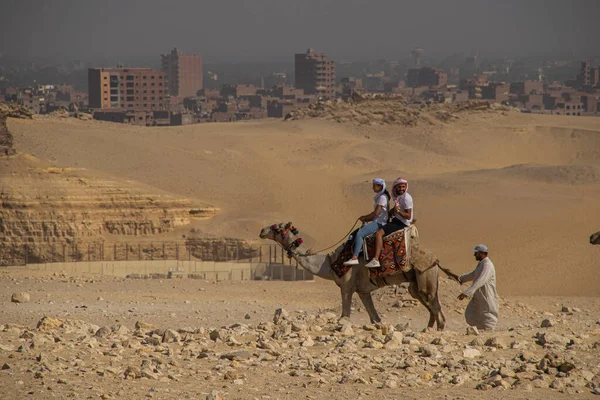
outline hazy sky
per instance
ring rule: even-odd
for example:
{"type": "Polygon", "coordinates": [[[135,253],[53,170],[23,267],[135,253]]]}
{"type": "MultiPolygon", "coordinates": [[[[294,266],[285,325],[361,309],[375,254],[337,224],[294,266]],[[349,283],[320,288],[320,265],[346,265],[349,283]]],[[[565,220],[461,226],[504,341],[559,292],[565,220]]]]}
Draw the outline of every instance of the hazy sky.
{"type": "Polygon", "coordinates": [[[508,56],[569,54],[586,57],[597,56],[600,52],[600,0],[287,0],[0,0],[0,51],[23,59],[37,56],[59,60],[85,60],[128,61],[156,59],[176,45],[186,52],[202,54],[206,63],[219,62],[293,61],[293,53],[312,47],[338,60],[399,59],[407,56],[411,47],[421,46],[429,56],[445,56],[456,52],[489,56],[508,56]]]}

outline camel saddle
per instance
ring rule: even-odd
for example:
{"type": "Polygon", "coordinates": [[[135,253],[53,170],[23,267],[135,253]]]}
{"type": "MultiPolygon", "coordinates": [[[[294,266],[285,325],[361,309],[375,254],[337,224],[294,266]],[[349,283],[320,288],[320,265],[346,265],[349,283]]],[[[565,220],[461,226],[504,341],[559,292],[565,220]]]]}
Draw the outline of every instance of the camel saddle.
{"type": "MultiPolygon", "coordinates": [[[[407,252],[407,237],[410,242],[411,230],[409,228],[394,232],[383,238],[383,248],[379,260],[381,266],[377,268],[369,268],[370,278],[390,276],[400,273],[405,273],[411,271],[411,266],[407,252]]],[[[335,259],[331,264],[332,268],[339,277],[343,276],[353,267],[342,264],[352,257],[353,242],[348,240],[343,247],[335,259]]],[[[374,254],[376,242],[376,238],[374,234],[365,238],[367,255],[363,255],[365,260],[370,259],[369,255],[374,254]]]]}

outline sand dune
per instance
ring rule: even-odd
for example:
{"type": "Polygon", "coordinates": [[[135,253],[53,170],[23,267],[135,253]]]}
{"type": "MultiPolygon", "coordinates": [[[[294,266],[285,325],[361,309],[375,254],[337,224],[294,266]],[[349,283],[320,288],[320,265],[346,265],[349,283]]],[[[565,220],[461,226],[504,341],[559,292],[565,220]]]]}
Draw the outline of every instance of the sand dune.
{"type": "Polygon", "coordinates": [[[415,199],[415,212],[423,240],[447,266],[462,271],[475,266],[469,249],[476,243],[485,242],[492,250],[491,257],[497,263],[500,294],[600,295],[597,267],[600,259],[600,249],[587,244],[589,233],[600,229],[600,121],[596,119],[530,115],[510,113],[506,116],[466,115],[452,124],[407,128],[399,126],[361,126],[316,120],[213,124],[164,128],[144,128],[89,121],[42,119],[9,121],[17,149],[61,166],[82,167],[132,180],[219,207],[222,213],[210,221],[197,222],[193,227],[206,234],[255,238],[260,227],[276,221],[293,221],[310,244],[319,247],[332,244],[344,234],[359,215],[369,212],[372,196],[369,179],[377,175],[391,181],[401,174],[411,181],[410,191],[415,199]]]}
{"type": "Polygon", "coordinates": [[[511,178],[541,182],[552,183],[567,185],[596,184],[600,184],[600,166],[590,165],[552,165],[530,164],[519,164],[493,170],[486,170],[472,171],[465,173],[468,175],[493,177],[494,179],[505,178],[511,178]]]}

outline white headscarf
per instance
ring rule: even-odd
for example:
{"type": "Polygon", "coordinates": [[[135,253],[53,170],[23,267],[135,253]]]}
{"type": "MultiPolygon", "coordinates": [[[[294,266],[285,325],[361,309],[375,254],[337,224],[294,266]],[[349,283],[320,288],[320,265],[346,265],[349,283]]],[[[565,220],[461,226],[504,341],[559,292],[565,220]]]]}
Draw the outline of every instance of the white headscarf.
{"type": "Polygon", "coordinates": [[[392,189],[392,196],[394,200],[401,198],[403,196],[408,192],[408,181],[400,177],[394,181],[392,189]],[[395,186],[401,183],[405,183],[407,187],[406,191],[401,195],[400,196],[396,195],[395,186]]]}
{"type": "Polygon", "coordinates": [[[374,199],[376,202],[378,198],[382,195],[383,195],[386,189],[386,184],[384,179],[379,178],[375,178],[372,182],[375,184],[381,185],[382,187],[382,189],[375,195],[374,199]]]}

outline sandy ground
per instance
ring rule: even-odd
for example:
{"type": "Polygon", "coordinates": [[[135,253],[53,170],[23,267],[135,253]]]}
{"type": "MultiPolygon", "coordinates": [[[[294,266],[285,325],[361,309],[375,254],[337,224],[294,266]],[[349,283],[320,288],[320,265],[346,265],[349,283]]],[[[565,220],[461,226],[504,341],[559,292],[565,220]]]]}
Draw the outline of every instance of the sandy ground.
{"type": "MultiPolygon", "coordinates": [[[[600,279],[597,271],[600,249],[589,247],[588,236],[600,228],[600,123],[597,119],[511,113],[505,116],[494,114],[463,115],[461,120],[448,125],[407,128],[396,126],[359,126],[314,120],[289,122],[267,121],[160,128],[132,127],[108,123],[62,119],[8,120],[17,149],[57,165],[84,168],[135,181],[219,207],[221,214],[210,221],[196,223],[194,227],[202,233],[255,239],[261,227],[275,222],[292,221],[298,227],[305,242],[316,248],[326,247],[341,238],[359,215],[367,214],[372,206],[370,180],[377,176],[392,181],[401,174],[409,180],[422,241],[435,252],[444,265],[457,271],[465,271],[473,267],[471,248],[478,243],[486,243],[498,270],[498,291],[504,295],[600,295],[600,279]]],[[[175,234],[180,235],[190,232],[188,226],[175,234]]]]}
{"type": "MultiPolygon", "coordinates": [[[[277,357],[228,363],[218,357],[236,344],[214,343],[207,336],[212,329],[239,323],[254,330],[261,322],[272,321],[275,310],[282,306],[295,317],[318,316],[329,310],[339,315],[340,293],[332,282],[210,282],[194,280],[145,281],[93,276],[76,277],[14,269],[0,270],[0,367],[6,363],[10,367],[0,371],[0,398],[112,398],[203,399],[215,389],[226,399],[471,398],[591,398],[594,385],[600,384],[599,332],[600,312],[599,246],[590,246],[588,236],[600,228],[600,119],[512,114],[507,116],[487,114],[466,115],[450,125],[410,127],[359,126],[318,121],[267,121],[160,128],[144,128],[69,119],[8,120],[18,150],[58,166],[73,167],[128,180],[219,207],[222,213],[210,221],[202,221],[171,234],[179,237],[194,228],[205,234],[255,239],[263,225],[292,220],[309,246],[327,246],[340,239],[358,216],[369,212],[372,206],[370,180],[379,176],[391,182],[400,174],[409,180],[422,242],[434,251],[445,266],[462,273],[476,266],[470,250],[477,243],[486,243],[497,269],[498,289],[501,299],[501,318],[497,331],[483,335],[526,345],[502,348],[478,345],[490,366],[513,359],[525,348],[541,357],[557,348],[540,346],[536,341],[542,319],[555,318],[552,332],[571,339],[571,347],[560,347],[561,354],[576,359],[577,371],[591,374],[588,385],[561,390],[545,388],[477,391],[475,380],[461,385],[428,382],[394,389],[379,384],[391,370],[370,369],[360,372],[374,381],[369,384],[348,381],[331,372],[326,379],[313,372],[289,374],[299,342],[297,337],[282,339],[277,357]],[[160,328],[200,332],[192,341],[209,347],[207,359],[184,355],[184,342],[159,345],[160,353],[138,353],[149,347],[131,336],[121,341],[103,338],[92,346],[87,334],[43,333],[35,325],[44,315],[132,331],[137,320],[160,328]],[[126,366],[160,358],[174,378],[126,380],[123,375],[126,366]],[[32,301],[22,304],[10,303],[11,293],[30,292],[32,301]],[[242,385],[224,377],[229,368],[241,373],[242,385]],[[33,349],[18,351],[19,346],[33,343],[33,349]],[[577,308],[575,312],[561,312],[563,307],[577,308]]],[[[446,333],[418,333],[426,326],[427,314],[421,306],[392,307],[399,298],[409,305],[408,297],[385,288],[373,297],[387,324],[407,324],[424,345],[441,336],[454,347],[445,357],[460,359],[463,346],[470,346],[462,313],[465,305],[455,300],[460,287],[444,280],[440,293],[449,324],[446,333]]],[[[356,302],[352,322],[358,337],[369,336],[367,315],[356,302]]],[[[355,356],[369,363],[401,354],[383,350],[360,350],[355,356]]],[[[321,344],[315,331],[308,331],[318,344],[306,351],[315,359],[338,343],[321,344]]],[[[266,357],[254,340],[240,346],[256,352],[256,357],[266,357]]],[[[418,356],[422,350],[405,345],[403,350],[418,356]]]]}

